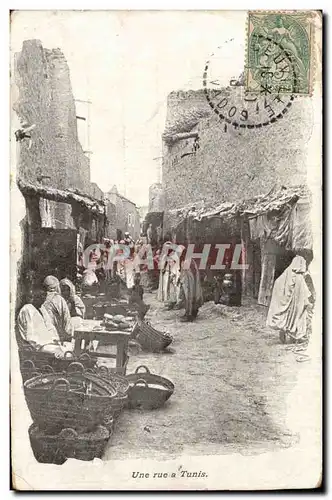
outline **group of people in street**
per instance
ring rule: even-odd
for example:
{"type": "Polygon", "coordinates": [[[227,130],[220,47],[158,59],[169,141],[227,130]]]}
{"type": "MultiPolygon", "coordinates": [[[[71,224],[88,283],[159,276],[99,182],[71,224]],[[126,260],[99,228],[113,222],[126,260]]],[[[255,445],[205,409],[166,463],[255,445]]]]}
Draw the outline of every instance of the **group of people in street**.
{"type": "MultiPolygon", "coordinates": [[[[300,255],[296,255],[280,277],[275,281],[267,318],[267,326],[279,332],[281,341],[285,343],[287,339],[292,339],[296,344],[297,351],[301,352],[306,344],[310,330],[313,307],[315,296],[311,278],[307,268],[308,264],[305,258],[300,255]]],[[[175,252],[173,242],[167,241],[160,247],[155,247],[153,254],[154,268],[152,272],[154,276],[159,275],[158,280],[157,299],[165,304],[167,309],[184,309],[185,313],[181,321],[194,321],[204,301],[199,269],[194,259],[187,259],[185,246],[180,245],[176,246],[175,252]]],[[[140,284],[140,278],[143,272],[150,273],[146,265],[140,265],[135,259],[145,243],[143,238],[135,242],[127,232],[124,239],[118,242],[131,248],[127,258],[116,262],[110,272],[113,277],[117,274],[130,292],[138,287],[142,288],[140,284]]],[[[109,253],[103,251],[95,262],[108,262],[109,253]]],[[[110,241],[106,247],[110,250],[115,242],[110,241]]],[[[94,262],[95,257],[92,252],[90,261],[94,262]]]]}
{"type": "MultiPolygon", "coordinates": [[[[195,320],[204,301],[199,269],[194,259],[187,256],[185,247],[166,241],[162,246],[153,248],[153,269],[143,262],[136,258],[146,243],[142,238],[135,242],[129,233],[125,233],[124,239],[119,241],[105,240],[101,248],[97,245],[90,250],[87,267],[78,265],[78,279],[82,293],[90,292],[94,287],[100,292],[103,284],[107,285],[115,280],[122,284],[130,300],[140,305],[143,317],[148,307],[144,302],[141,278],[145,272],[158,277],[157,300],[164,303],[167,309],[184,309],[183,322],[190,322],[195,320]],[[118,242],[119,252],[125,253],[124,258],[115,260],[110,267],[110,253],[118,242]]],[[[55,276],[47,276],[44,281],[44,295],[42,300],[35,295],[21,309],[17,318],[18,336],[20,343],[27,343],[38,348],[45,345],[44,350],[51,350],[59,357],[63,351],[62,343],[71,341],[75,323],[85,316],[85,307],[81,297],[76,293],[75,284],[66,277],[60,281],[55,276]]],[[[315,294],[306,259],[300,255],[296,255],[290,264],[274,283],[271,301],[268,311],[266,323],[268,327],[279,332],[281,343],[293,342],[292,348],[300,355],[299,362],[306,359],[305,351],[310,337],[315,294]]]]}
{"type": "Polygon", "coordinates": [[[105,240],[101,249],[98,244],[90,251],[88,267],[82,272],[82,290],[95,285],[102,286],[103,283],[118,279],[125,285],[130,295],[135,295],[135,300],[143,299],[143,288],[141,284],[141,276],[146,273],[149,289],[154,290],[154,285],[150,286],[157,276],[158,286],[157,297],[161,302],[165,302],[169,309],[178,308],[185,308],[185,314],[181,321],[193,321],[197,317],[198,311],[203,302],[203,296],[199,272],[194,259],[186,260],[185,255],[185,246],[178,245],[175,253],[173,249],[174,244],[168,241],[161,246],[150,247],[149,236],[150,225],[148,229],[146,239],[141,238],[135,242],[129,233],[125,233],[124,239],[119,241],[105,240]],[[144,261],[145,245],[149,246],[152,252],[152,268],[144,261]],[[117,245],[116,255],[123,254],[123,259],[110,259],[110,253],[117,245]],[[124,246],[129,249],[124,255],[124,246]],[[144,260],[136,258],[140,255],[144,260]]]}
{"type": "MultiPolygon", "coordinates": [[[[308,261],[301,255],[295,255],[291,263],[277,279],[274,283],[272,296],[267,315],[266,325],[273,330],[278,332],[282,344],[291,343],[290,347],[298,356],[297,361],[307,361],[306,353],[312,329],[312,319],[315,300],[315,293],[312,280],[308,268],[308,261]]],[[[181,257],[172,251],[163,253],[160,262],[160,274],[158,292],[158,300],[165,303],[168,309],[185,309],[185,314],[181,321],[192,321],[196,319],[199,309],[204,302],[199,272],[196,262],[192,258],[189,262],[181,253],[185,251],[184,247],[179,246],[181,257]]]]}
{"type": "Polygon", "coordinates": [[[171,242],[166,242],[165,246],[167,250],[160,257],[159,265],[160,273],[158,291],[157,297],[160,302],[165,302],[168,309],[180,309],[184,308],[185,314],[180,320],[184,322],[190,322],[195,320],[198,314],[199,309],[203,304],[204,301],[200,278],[199,270],[194,259],[190,259],[186,258],[185,247],[181,245],[177,246],[177,252],[173,251],[171,242]]]}
{"type": "Polygon", "coordinates": [[[78,278],[81,284],[82,290],[88,290],[92,287],[100,288],[107,282],[121,278],[126,284],[129,289],[133,287],[134,283],[133,273],[129,269],[135,255],[142,244],[141,240],[134,241],[129,232],[125,232],[123,240],[115,240],[104,238],[101,244],[96,242],[88,252],[88,263],[84,262],[84,254],[80,251],[78,263],[78,278]],[[128,252],[123,259],[118,259],[119,255],[124,255],[124,247],[128,247],[128,252]]]}
{"type": "Polygon", "coordinates": [[[152,237],[152,227],[151,223],[147,229],[147,235],[135,241],[127,231],[122,240],[104,240],[102,245],[97,244],[90,250],[87,268],[83,269],[80,273],[82,292],[94,286],[100,289],[107,283],[118,280],[126,287],[130,295],[134,294],[142,297],[141,277],[145,275],[146,288],[152,291],[157,288],[157,297],[159,301],[166,303],[166,307],[170,309],[185,308],[185,314],[181,321],[193,321],[197,317],[198,311],[203,302],[203,294],[200,279],[200,274],[194,259],[186,260],[185,255],[185,246],[176,245],[176,253],[173,249],[174,245],[170,240],[158,245],[151,245],[150,241],[152,237]],[[147,264],[145,251],[148,246],[152,254],[152,263],[147,264]],[[113,257],[121,254],[123,259],[113,257]],[[128,247],[128,251],[124,252],[125,247],[128,247]],[[112,253],[113,258],[109,259],[112,253]]]}

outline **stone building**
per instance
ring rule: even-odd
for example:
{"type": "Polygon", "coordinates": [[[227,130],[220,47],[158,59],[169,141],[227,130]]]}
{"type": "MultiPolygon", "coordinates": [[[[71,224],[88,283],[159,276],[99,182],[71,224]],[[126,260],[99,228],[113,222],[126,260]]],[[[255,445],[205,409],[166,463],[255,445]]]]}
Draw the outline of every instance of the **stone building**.
{"type": "MultiPolygon", "coordinates": [[[[251,130],[247,129],[237,130],[227,126],[213,113],[208,105],[203,90],[184,92],[172,92],[168,97],[165,133],[163,135],[163,185],[165,204],[165,217],[164,224],[167,228],[168,214],[170,210],[203,200],[208,203],[232,202],[250,198],[267,192],[276,185],[292,186],[305,183],[307,178],[306,145],[311,128],[312,112],[310,100],[298,98],[293,104],[288,116],[264,128],[251,130]],[[198,139],[199,147],[195,150],[195,143],[198,139]]],[[[227,90],[235,95],[232,97],[240,102],[243,91],[243,87],[237,87],[227,90]]]]}
{"type": "Polygon", "coordinates": [[[161,183],[154,183],[156,184],[152,184],[149,188],[149,203],[148,212],[163,212],[164,208],[164,196],[163,187],[161,183]]]}
{"type": "Polygon", "coordinates": [[[162,183],[153,183],[149,188],[149,204],[142,219],[141,227],[141,231],[144,236],[146,236],[148,227],[151,225],[152,229],[152,240],[153,245],[159,245],[162,239],[163,225],[164,197],[163,187],[162,183]]]}
{"type": "Polygon", "coordinates": [[[144,221],[145,218],[149,210],[149,207],[147,206],[140,206],[139,208],[138,206],[138,211],[140,216],[140,220],[141,222],[144,221]]]}
{"type": "Polygon", "coordinates": [[[99,200],[103,200],[104,196],[104,193],[97,183],[93,182],[91,182],[90,185],[90,195],[99,200]]]}
{"type": "MultiPolygon", "coordinates": [[[[232,127],[223,122],[209,107],[203,90],[173,92],[168,96],[166,124],[163,140],[163,165],[162,182],[164,197],[164,235],[168,233],[181,242],[202,245],[206,243],[231,243],[232,247],[237,244],[243,245],[244,251],[241,258],[246,260],[249,270],[242,275],[242,290],[257,297],[261,304],[268,305],[272,291],[273,281],[287,266],[295,251],[311,252],[312,246],[310,214],[310,201],[305,190],[310,164],[307,160],[307,144],[310,138],[313,122],[312,105],[310,99],[297,97],[285,116],[265,127],[249,129],[232,127]],[[253,233],[253,223],[257,220],[264,230],[253,233]],[[303,231],[300,239],[296,233],[298,226],[303,231]],[[278,230],[284,226],[284,235],[278,230]],[[273,201],[269,207],[269,200],[273,201]]],[[[231,97],[234,105],[239,109],[244,97],[244,87],[239,85],[223,89],[227,97],[231,97]]]]}
{"type": "Polygon", "coordinates": [[[60,49],[49,50],[44,48],[39,40],[28,40],[23,43],[21,52],[14,56],[13,70],[12,101],[14,114],[12,123],[16,125],[12,135],[16,140],[15,166],[12,170],[15,174],[17,185],[24,198],[25,215],[20,222],[23,246],[18,268],[17,306],[21,305],[28,288],[34,284],[39,286],[46,274],[53,274],[60,278],[66,276],[74,279],[76,275],[78,240],[82,245],[101,240],[105,233],[106,221],[106,207],[101,198],[97,199],[91,195],[90,172],[89,159],[84,153],[78,138],[76,108],[71,86],[69,70],[66,60],[60,49]]]}
{"type": "Polygon", "coordinates": [[[68,64],[60,49],[49,50],[44,48],[39,40],[29,40],[23,42],[22,50],[15,58],[14,80],[19,90],[18,100],[14,103],[14,107],[22,122],[28,125],[35,125],[30,149],[27,142],[22,143],[19,170],[19,176],[32,182],[38,182],[41,176],[48,176],[52,179],[52,186],[60,189],[73,188],[89,193],[90,175],[90,167],[88,157],[84,155],[82,147],[78,139],[76,112],[74,97],[72,91],[68,64]]]}
{"type": "Polygon", "coordinates": [[[114,238],[119,239],[123,238],[124,232],[129,232],[134,239],[138,239],[140,235],[140,216],[136,204],[119,193],[115,185],[108,193],[105,193],[105,203],[111,202],[115,209],[115,222],[114,226],[115,230],[114,238]]]}
{"type": "Polygon", "coordinates": [[[149,211],[149,207],[147,206],[140,206],[139,208],[138,206],[138,210],[140,218],[140,234],[143,235],[145,230],[145,218],[149,211]]]}

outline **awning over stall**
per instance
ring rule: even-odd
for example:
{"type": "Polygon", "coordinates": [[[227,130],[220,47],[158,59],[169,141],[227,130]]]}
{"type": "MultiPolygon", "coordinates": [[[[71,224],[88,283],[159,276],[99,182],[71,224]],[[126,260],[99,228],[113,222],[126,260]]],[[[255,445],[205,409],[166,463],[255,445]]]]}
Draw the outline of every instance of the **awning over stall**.
{"type": "Polygon", "coordinates": [[[245,216],[250,222],[250,237],[254,240],[259,239],[265,241],[271,239],[280,245],[284,245],[289,249],[312,249],[312,240],[310,218],[310,193],[304,185],[270,190],[267,194],[237,203],[225,202],[218,205],[208,206],[203,200],[190,205],[169,211],[168,223],[175,227],[191,216],[195,220],[201,221],[205,219],[219,218],[225,221],[245,216]]]}
{"type": "Polygon", "coordinates": [[[105,215],[105,203],[90,196],[73,189],[62,190],[46,186],[30,184],[20,179],[17,182],[19,188],[24,195],[37,196],[46,199],[71,204],[76,203],[93,213],[97,215],[105,215]]]}

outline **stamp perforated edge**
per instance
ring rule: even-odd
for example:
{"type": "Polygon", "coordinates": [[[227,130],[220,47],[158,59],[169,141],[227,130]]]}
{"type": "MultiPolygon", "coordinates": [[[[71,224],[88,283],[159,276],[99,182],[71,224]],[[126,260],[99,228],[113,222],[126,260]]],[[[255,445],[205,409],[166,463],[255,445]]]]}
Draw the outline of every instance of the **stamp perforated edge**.
{"type": "Polygon", "coordinates": [[[244,63],[245,79],[245,86],[247,91],[251,93],[256,93],[251,89],[247,89],[248,79],[248,64],[249,52],[248,47],[249,43],[249,31],[250,15],[257,14],[307,14],[310,19],[310,56],[309,79],[309,93],[298,93],[294,92],[293,96],[312,97],[314,88],[314,85],[317,67],[315,52],[316,36],[316,32],[314,20],[318,17],[322,20],[322,12],[318,10],[249,10],[247,12],[245,28],[245,59],[244,63]]]}

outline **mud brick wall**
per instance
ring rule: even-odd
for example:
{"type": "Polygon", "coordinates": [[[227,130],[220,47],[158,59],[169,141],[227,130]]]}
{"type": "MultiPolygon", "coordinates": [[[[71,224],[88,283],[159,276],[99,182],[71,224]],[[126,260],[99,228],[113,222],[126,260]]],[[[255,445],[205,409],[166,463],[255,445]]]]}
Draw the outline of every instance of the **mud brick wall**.
{"type": "MultiPolygon", "coordinates": [[[[169,95],[163,146],[163,186],[165,201],[164,229],[168,227],[168,211],[200,200],[218,203],[225,201],[234,202],[268,192],[275,184],[288,186],[306,183],[307,169],[311,166],[306,164],[306,148],[312,129],[312,109],[310,100],[306,98],[296,98],[285,118],[261,129],[250,130],[246,129],[240,131],[229,127],[225,131],[225,124],[219,120],[208,105],[203,91],[173,92],[169,95]],[[197,132],[199,136],[200,149],[193,154],[194,136],[171,144],[169,138],[172,134],[197,132]]],[[[243,88],[227,89],[234,94],[235,103],[241,103],[243,88]]]]}
{"type": "Polygon", "coordinates": [[[154,183],[156,184],[152,184],[149,188],[149,205],[148,212],[162,212],[164,209],[164,197],[162,184],[158,183],[154,183]]]}
{"type": "Polygon", "coordinates": [[[125,197],[118,193],[117,189],[115,186],[105,195],[107,200],[112,203],[115,207],[115,229],[121,230],[124,236],[124,232],[128,231],[134,239],[138,239],[140,234],[140,215],[138,209],[134,203],[125,197]],[[131,214],[131,224],[129,224],[129,214],[131,214]]]}
{"type": "Polygon", "coordinates": [[[65,58],[60,49],[45,50],[39,40],[30,40],[23,43],[22,50],[15,58],[15,72],[14,77],[19,93],[18,98],[13,104],[20,119],[29,125],[36,124],[35,128],[32,132],[32,144],[29,150],[27,140],[22,141],[20,145],[20,157],[18,175],[23,179],[38,184],[37,178],[42,175],[51,177],[44,182],[61,189],[76,188],[86,193],[90,193],[90,169],[89,160],[84,154],[78,139],[75,103],[70,81],[69,69],[65,58]]]}
{"type": "Polygon", "coordinates": [[[90,195],[99,200],[103,200],[104,196],[104,194],[100,187],[99,187],[97,183],[93,182],[91,182],[90,187],[90,195]]]}
{"type": "Polygon", "coordinates": [[[139,213],[135,204],[129,200],[122,196],[118,196],[117,205],[117,220],[120,228],[124,228],[124,232],[128,231],[135,240],[139,238],[140,232],[140,218],[139,213]],[[129,221],[129,213],[131,215],[130,224],[129,221]]]}
{"type": "Polygon", "coordinates": [[[116,239],[116,207],[112,202],[107,199],[106,200],[106,209],[107,225],[105,233],[105,237],[109,238],[110,239],[116,239]]]}

